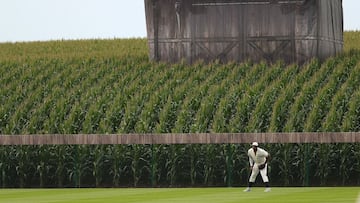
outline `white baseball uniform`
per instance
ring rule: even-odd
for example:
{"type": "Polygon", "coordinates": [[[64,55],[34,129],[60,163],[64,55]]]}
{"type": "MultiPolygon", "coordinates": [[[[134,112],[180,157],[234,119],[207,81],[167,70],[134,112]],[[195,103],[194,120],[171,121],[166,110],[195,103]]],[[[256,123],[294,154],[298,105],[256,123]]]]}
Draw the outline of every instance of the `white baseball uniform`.
{"type": "Polygon", "coordinates": [[[267,162],[265,168],[261,170],[259,170],[258,166],[266,162],[266,157],[270,156],[269,155],[269,153],[263,149],[258,147],[257,146],[257,151],[255,155],[255,153],[253,148],[252,148],[248,150],[248,154],[249,158],[250,166],[252,166],[252,172],[248,182],[250,182],[254,183],[258,174],[260,173],[264,183],[269,182],[269,180],[267,174],[267,162]]]}

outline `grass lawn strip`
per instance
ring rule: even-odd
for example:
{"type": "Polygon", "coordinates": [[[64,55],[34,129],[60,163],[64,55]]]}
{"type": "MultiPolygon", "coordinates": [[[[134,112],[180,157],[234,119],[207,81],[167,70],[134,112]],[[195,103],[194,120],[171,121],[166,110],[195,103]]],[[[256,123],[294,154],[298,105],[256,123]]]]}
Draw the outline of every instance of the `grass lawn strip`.
{"type": "Polygon", "coordinates": [[[359,202],[359,194],[360,188],[356,187],[318,187],[308,188],[303,187],[295,188],[288,188],[284,187],[276,188],[272,188],[271,193],[265,193],[263,187],[256,187],[249,193],[242,192],[243,188],[140,188],[102,189],[4,189],[0,190],[0,203],[86,203],[139,203],[178,203],[182,202],[191,203],[226,203],[245,202],[249,201],[263,203],[280,203],[278,202],[295,203],[309,202],[316,203],[353,203],[359,202]]]}

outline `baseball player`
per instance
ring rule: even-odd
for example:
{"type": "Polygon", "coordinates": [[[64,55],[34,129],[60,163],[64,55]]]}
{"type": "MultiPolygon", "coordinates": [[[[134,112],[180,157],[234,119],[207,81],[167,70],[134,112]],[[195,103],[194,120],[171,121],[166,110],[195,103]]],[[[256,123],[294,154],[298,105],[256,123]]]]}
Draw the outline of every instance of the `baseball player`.
{"type": "Polygon", "coordinates": [[[252,187],[255,182],[256,178],[260,171],[261,176],[266,187],[264,192],[270,192],[271,190],[270,186],[269,185],[269,179],[267,175],[267,168],[268,162],[270,158],[270,154],[262,148],[258,147],[258,143],[253,141],[252,146],[253,147],[248,150],[248,154],[250,166],[251,171],[252,171],[250,176],[248,186],[244,191],[245,192],[250,192],[252,187]]]}

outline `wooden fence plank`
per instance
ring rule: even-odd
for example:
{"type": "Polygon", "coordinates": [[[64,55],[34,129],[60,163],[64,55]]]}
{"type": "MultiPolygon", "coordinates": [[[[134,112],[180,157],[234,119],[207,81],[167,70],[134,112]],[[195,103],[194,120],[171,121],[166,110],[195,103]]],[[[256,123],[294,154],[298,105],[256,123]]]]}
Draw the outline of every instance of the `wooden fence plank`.
{"type": "Polygon", "coordinates": [[[262,143],[360,143],[360,132],[326,132],[300,133],[294,132],[296,133],[190,133],[168,134],[75,134],[65,134],[13,135],[0,135],[0,145],[70,145],[87,144],[91,145],[100,144],[213,144],[236,143],[250,143],[254,141],[262,143]]]}

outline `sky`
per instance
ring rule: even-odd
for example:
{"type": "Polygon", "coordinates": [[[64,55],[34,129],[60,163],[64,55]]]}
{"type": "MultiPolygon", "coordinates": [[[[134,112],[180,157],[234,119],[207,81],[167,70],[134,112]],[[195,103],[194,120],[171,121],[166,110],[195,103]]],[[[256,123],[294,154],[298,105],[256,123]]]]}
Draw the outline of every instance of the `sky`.
{"type": "MultiPolygon", "coordinates": [[[[0,42],[46,41],[51,40],[90,39],[101,39],[146,37],[146,30],[144,0],[0,0],[0,42]]],[[[343,0],[344,18],[344,30],[360,30],[360,0],[343,0]]]]}

